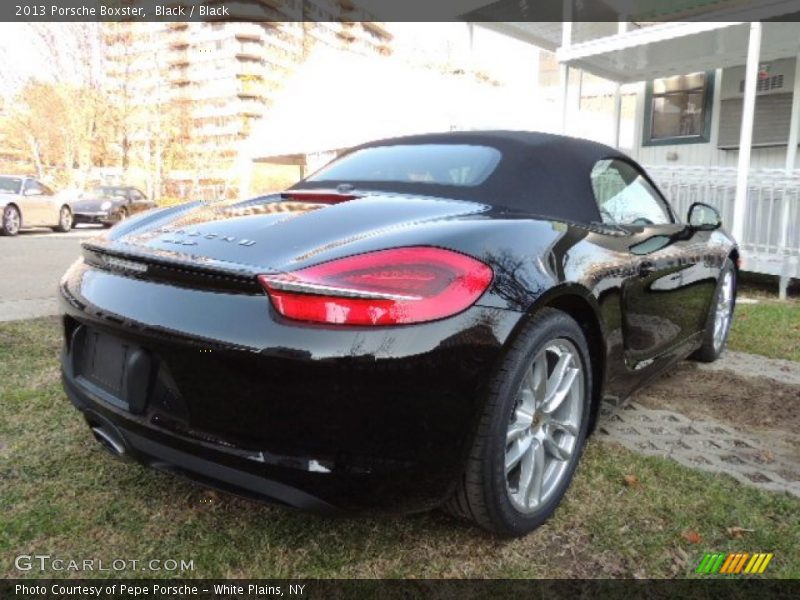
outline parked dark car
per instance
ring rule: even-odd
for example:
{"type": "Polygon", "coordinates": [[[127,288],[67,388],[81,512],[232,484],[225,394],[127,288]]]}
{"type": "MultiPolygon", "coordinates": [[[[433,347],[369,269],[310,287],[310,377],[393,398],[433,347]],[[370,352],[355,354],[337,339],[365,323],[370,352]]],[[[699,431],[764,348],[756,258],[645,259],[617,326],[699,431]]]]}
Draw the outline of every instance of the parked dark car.
{"type": "Polygon", "coordinates": [[[384,140],[357,147],[287,191],[226,206],[191,203],[139,216],[83,244],[83,256],[68,270],[60,285],[64,317],[63,382],[69,398],[85,417],[95,437],[113,453],[235,493],[317,511],[376,509],[411,511],[441,506],[503,536],[524,535],[553,513],[567,489],[604,395],[623,398],[683,357],[714,361],[724,347],[734,307],[738,252],[713,207],[697,204],[682,223],[640,165],[615,149],[587,141],[526,132],[458,132],[384,140]]]}
{"type": "Polygon", "coordinates": [[[99,186],[72,203],[75,223],[89,223],[100,224],[109,227],[137,213],[157,207],[156,203],[148,199],[144,193],[137,188],[129,186],[99,186]]]}
{"type": "Polygon", "coordinates": [[[0,175],[0,236],[16,236],[21,229],[29,227],[49,227],[55,231],[66,232],[72,228],[73,216],[70,205],[57,195],[48,187],[33,177],[6,175],[0,175]]]}

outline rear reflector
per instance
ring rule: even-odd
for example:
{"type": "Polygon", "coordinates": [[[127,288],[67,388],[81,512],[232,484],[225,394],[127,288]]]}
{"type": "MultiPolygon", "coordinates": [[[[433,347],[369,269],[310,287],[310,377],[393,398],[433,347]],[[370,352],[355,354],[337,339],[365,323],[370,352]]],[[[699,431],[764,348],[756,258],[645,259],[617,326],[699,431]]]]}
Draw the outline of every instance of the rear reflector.
{"type": "Polygon", "coordinates": [[[452,316],[471,306],[488,288],[493,276],[491,268],[478,260],[456,252],[432,247],[406,247],[355,255],[284,274],[260,275],[258,279],[269,295],[276,310],[287,318],[311,322],[350,325],[388,325],[426,322],[452,316]]]}

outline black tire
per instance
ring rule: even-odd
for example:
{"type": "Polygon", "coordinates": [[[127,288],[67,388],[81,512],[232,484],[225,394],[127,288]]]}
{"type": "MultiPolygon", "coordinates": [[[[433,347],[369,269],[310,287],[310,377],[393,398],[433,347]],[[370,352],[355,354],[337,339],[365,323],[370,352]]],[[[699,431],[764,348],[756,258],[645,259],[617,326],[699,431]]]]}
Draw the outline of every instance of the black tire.
{"type": "Polygon", "coordinates": [[[66,205],[61,207],[59,214],[59,224],[51,229],[54,231],[63,233],[70,231],[73,226],[73,217],[71,209],[66,205]]]}
{"type": "Polygon", "coordinates": [[[737,285],[736,270],[732,262],[728,257],[722,267],[706,320],[702,345],[690,358],[695,361],[708,363],[716,361],[720,357],[726,346],[735,307],[737,285]],[[730,274],[732,284],[730,310],[730,317],[726,326],[721,342],[715,341],[715,330],[716,318],[720,305],[721,296],[723,291],[726,274],[730,274]]]}
{"type": "Polygon", "coordinates": [[[586,439],[592,398],[592,374],[587,342],[578,323],[564,312],[546,307],[536,313],[526,324],[512,343],[490,383],[485,406],[465,467],[454,494],[443,507],[454,516],[465,518],[498,535],[505,537],[518,537],[526,534],[543,524],[553,513],[563,497],[572,479],[586,439]],[[550,495],[531,513],[520,512],[512,501],[505,466],[507,447],[506,436],[512,417],[518,406],[522,381],[533,360],[556,340],[568,340],[576,350],[581,362],[583,381],[582,413],[574,440],[574,448],[561,476],[552,487],[550,495]]]}
{"type": "Polygon", "coordinates": [[[16,236],[18,233],[22,223],[20,211],[15,205],[8,205],[3,210],[2,219],[0,219],[0,235],[7,236],[16,236]]]}
{"type": "Polygon", "coordinates": [[[125,207],[121,207],[110,216],[110,220],[101,222],[104,228],[110,228],[119,223],[125,220],[128,216],[128,212],[125,207]]]}

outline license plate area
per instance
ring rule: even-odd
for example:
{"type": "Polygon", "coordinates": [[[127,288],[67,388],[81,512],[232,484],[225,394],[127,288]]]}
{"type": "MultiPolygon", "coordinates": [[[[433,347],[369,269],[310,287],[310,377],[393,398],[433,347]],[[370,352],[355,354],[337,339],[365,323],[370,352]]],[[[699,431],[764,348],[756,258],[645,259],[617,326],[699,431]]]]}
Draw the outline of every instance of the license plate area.
{"type": "Polygon", "coordinates": [[[76,378],[79,383],[104,401],[134,413],[143,413],[146,406],[152,380],[153,362],[150,353],[137,345],[97,330],[83,326],[73,337],[72,349],[76,378]]]}

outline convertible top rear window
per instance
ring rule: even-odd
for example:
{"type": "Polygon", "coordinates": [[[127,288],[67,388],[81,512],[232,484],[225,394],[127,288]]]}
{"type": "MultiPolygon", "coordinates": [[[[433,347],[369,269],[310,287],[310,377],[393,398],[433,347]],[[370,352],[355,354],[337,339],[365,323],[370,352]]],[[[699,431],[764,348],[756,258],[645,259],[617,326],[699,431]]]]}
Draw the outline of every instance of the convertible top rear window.
{"type": "Polygon", "coordinates": [[[496,168],[501,158],[500,150],[487,146],[460,144],[411,144],[368,147],[357,150],[328,165],[307,179],[312,182],[335,181],[376,181],[400,183],[415,183],[434,184],[463,187],[472,187],[482,184],[496,168]]]}

